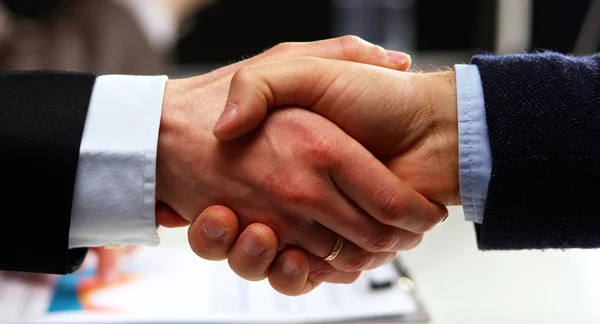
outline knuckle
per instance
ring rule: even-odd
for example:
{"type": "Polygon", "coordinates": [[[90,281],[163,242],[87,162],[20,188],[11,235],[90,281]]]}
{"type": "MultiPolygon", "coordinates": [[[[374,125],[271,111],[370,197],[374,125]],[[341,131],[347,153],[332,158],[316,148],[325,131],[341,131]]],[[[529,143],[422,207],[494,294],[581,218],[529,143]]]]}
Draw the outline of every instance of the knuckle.
{"type": "Polygon", "coordinates": [[[302,159],[309,161],[319,166],[326,166],[331,164],[335,160],[336,154],[336,147],[330,138],[318,133],[314,132],[310,132],[307,136],[306,144],[302,149],[300,153],[302,159]]]}
{"type": "Polygon", "coordinates": [[[310,184],[306,184],[308,180],[301,178],[297,178],[293,177],[288,177],[288,180],[275,180],[269,190],[276,198],[277,200],[286,204],[299,205],[304,205],[313,206],[319,204],[323,198],[318,193],[319,191],[316,187],[310,184]]]}
{"type": "Polygon", "coordinates": [[[296,47],[297,47],[297,44],[292,42],[284,42],[276,45],[270,50],[276,53],[285,53],[291,51],[296,47]]]}
{"type": "Polygon", "coordinates": [[[278,235],[280,250],[288,245],[299,245],[303,242],[308,242],[315,239],[314,235],[315,229],[321,226],[321,225],[312,219],[302,215],[286,214],[285,220],[281,221],[279,225],[273,229],[282,234],[278,235]]]}
{"type": "Polygon", "coordinates": [[[397,250],[396,249],[399,239],[398,236],[390,232],[383,232],[381,233],[376,233],[367,237],[365,244],[365,249],[370,252],[381,252],[397,250]]]}
{"type": "Polygon", "coordinates": [[[347,272],[357,272],[365,270],[370,268],[374,261],[374,256],[366,251],[360,254],[361,255],[343,260],[340,266],[340,270],[347,272]]]}
{"type": "Polygon", "coordinates": [[[394,252],[390,252],[383,258],[381,260],[376,266],[377,267],[387,264],[393,260],[398,256],[398,251],[394,252]]]}
{"type": "Polygon", "coordinates": [[[371,47],[372,54],[371,57],[376,58],[384,58],[388,55],[387,54],[384,48],[380,46],[375,45],[371,47]]]}
{"type": "Polygon", "coordinates": [[[347,35],[339,38],[339,40],[342,52],[345,59],[354,61],[359,60],[360,56],[360,49],[367,43],[363,39],[357,36],[351,35],[347,35]]]}
{"type": "Polygon", "coordinates": [[[323,282],[325,281],[332,276],[335,270],[334,268],[330,267],[323,267],[325,268],[316,269],[312,271],[309,272],[308,279],[309,280],[317,282],[323,282]]]}
{"type": "Polygon", "coordinates": [[[434,228],[438,225],[439,221],[437,218],[431,217],[422,217],[422,222],[420,226],[417,230],[416,233],[422,234],[432,230],[434,228]]]}
{"type": "Polygon", "coordinates": [[[402,243],[400,246],[399,251],[408,251],[413,249],[419,245],[422,241],[425,235],[421,234],[414,234],[409,237],[405,238],[400,242],[402,243]]]}
{"type": "Polygon", "coordinates": [[[422,241],[424,237],[425,236],[421,234],[417,234],[419,235],[415,235],[412,239],[407,240],[407,244],[405,248],[407,250],[411,250],[419,245],[422,241]]]}
{"type": "Polygon", "coordinates": [[[408,205],[400,196],[394,193],[386,192],[379,197],[378,212],[381,219],[384,223],[392,225],[401,225],[406,222],[407,214],[407,209],[408,205]]]}
{"type": "Polygon", "coordinates": [[[320,201],[320,197],[315,193],[315,190],[295,188],[293,187],[289,187],[286,189],[282,189],[282,194],[285,201],[289,203],[300,205],[306,205],[310,206],[314,205],[320,201]]]}
{"type": "Polygon", "coordinates": [[[253,79],[252,67],[250,66],[245,66],[240,68],[236,71],[232,77],[231,82],[232,85],[237,84],[245,84],[251,82],[253,79]]]}

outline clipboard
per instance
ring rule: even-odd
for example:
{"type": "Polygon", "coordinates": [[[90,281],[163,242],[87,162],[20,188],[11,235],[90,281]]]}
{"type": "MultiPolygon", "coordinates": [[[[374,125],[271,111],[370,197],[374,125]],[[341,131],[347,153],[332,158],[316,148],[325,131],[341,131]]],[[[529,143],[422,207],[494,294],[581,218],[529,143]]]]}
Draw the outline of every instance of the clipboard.
{"type": "Polygon", "coordinates": [[[267,281],[252,283],[242,280],[231,271],[226,263],[200,260],[188,249],[158,248],[144,248],[130,260],[130,270],[134,277],[125,276],[122,286],[119,282],[112,287],[90,287],[86,279],[92,270],[59,278],[56,285],[46,285],[52,293],[47,313],[23,319],[12,323],[135,323],[154,324],[179,323],[183,324],[200,323],[212,324],[247,323],[421,323],[429,322],[429,316],[418,298],[410,275],[399,258],[382,267],[388,271],[382,276],[368,277],[373,270],[365,271],[354,284],[346,285],[323,284],[312,292],[300,297],[289,297],[278,294],[269,285],[267,281]],[[113,306],[123,307],[117,312],[103,312],[113,306]]]}
{"type": "Polygon", "coordinates": [[[343,323],[347,323],[361,324],[372,323],[426,323],[431,321],[429,314],[415,286],[415,284],[409,271],[403,262],[401,257],[399,256],[390,262],[389,266],[395,273],[393,279],[389,280],[376,282],[372,281],[371,285],[373,290],[388,289],[400,289],[410,293],[417,305],[417,310],[415,313],[398,316],[389,316],[375,317],[364,320],[348,321],[343,323]]]}

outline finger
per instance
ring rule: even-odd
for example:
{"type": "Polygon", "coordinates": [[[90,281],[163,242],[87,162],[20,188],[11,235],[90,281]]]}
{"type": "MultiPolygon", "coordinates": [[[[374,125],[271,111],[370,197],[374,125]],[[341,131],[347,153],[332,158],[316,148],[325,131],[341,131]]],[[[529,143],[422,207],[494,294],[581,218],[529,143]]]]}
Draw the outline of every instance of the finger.
{"type": "Polygon", "coordinates": [[[418,234],[422,234],[437,226],[446,216],[448,212],[445,207],[433,203],[411,188],[368,152],[358,143],[354,142],[353,145],[347,145],[340,155],[335,168],[330,169],[330,175],[337,188],[341,191],[351,200],[357,204],[360,208],[380,222],[388,225],[418,234]]]}
{"type": "MultiPolygon", "coordinates": [[[[246,67],[236,72],[231,81],[230,88],[227,100],[227,105],[215,125],[213,132],[216,137],[222,140],[234,139],[254,129],[266,116],[267,110],[282,105],[291,105],[305,108],[314,106],[338,77],[344,65],[340,64],[334,64],[335,61],[312,58],[302,58],[282,62],[246,67]]],[[[322,115],[321,111],[313,111],[322,115]]]]}
{"type": "Polygon", "coordinates": [[[326,282],[331,283],[352,283],[361,272],[347,272],[341,271],[333,267],[331,264],[316,256],[311,254],[307,254],[308,261],[310,266],[309,271],[308,280],[312,282],[313,284],[318,283],[326,282]]]}
{"type": "Polygon", "coordinates": [[[334,112],[335,104],[318,105],[329,91],[334,91],[332,97],[336,98],[346,95],[356,97],[355,93],[345,94],[344,91],[353,80],[371,79],[377,77],[381,69],[357,69],[357,65],[346,62],[319,58],[303,57],[285,61],[246,67],[237,71],[231,81],[226,106],[215,126],[213,132],[216,137],[222,140],[234,139],[254,129],[265,117],[268,109],[272,109],[280,106],[292,106],[306,108],[340,124],[338,113],[334,112]]]}
{"type": "Polygon", "coordinates": [[[251,281],[258,281],[266,278],[271,264],[277,255],[278,243],[277,237],[273,230],[266,225],[258,224],[250,224],[239,237],[229,252],[227,259],[232,270],[242,278],[251,281]]]}
{"type": "Polygon", "coordinates": [[[295,248],[288,248],[280,253],[276,261],[268,274],[268,279],[271,286],[277,291],[285,295],[292,296],[298,296],[309,292],[317,287],[318,283],[308,280],[309,268],[309,264],[308,257],[305,251],[295,248]]]}
{"type": "Polygon", "coordinates": [[[190,226],[188,230],[188,239],[191,249],[200,257],[207,260],[223,260],[227,258],[227,254],[234,243],[238,235],[238,222],[237,217],[229,208],[222,206],[210,206],[203,211],[194,221],[190,226]]]}
{"type": "Polygon", "coordinates": [[[373,253],[363,252],[364,250],[360,249],[349,241],[342,246],[342,249],[336,258],[330,261],[326,261],[334,268],[347,273],[354,273],[374,269],[388,263],[397,256],[395,252],[383,252],[373,253]],[[358,255],[353,258],[352,255],[358,255]]]}
{"type": "MultiPolygon", "coordinates": [[[[338,227],[343,232],[351,233],[355,239],[363,241],[368,245],[385,252],[370,252],[358,246],[348,239],[342,236],[342,246],[334,260],[328,263],[335,268],[345,272],[355,272],[372,269],[387,263],[396,255],[396,252],[387,252],[400,245],[403,240],[392,240],[387,238],[379,239],[378,226],[371,226],[370,223],[363,220],[359,221],[348,218],[346,215],[338,221],[338,227]],[[364,233],[373,233],[365,238],[364,233]]],[[[309,253],[322,260],[332,253],[340,236],[334,231],[319,224],[315,224],[306,229],[302,236],[292,239],[291,244],[301,247],[309,253]]],[[[403,244],[409,244],[409,249],[420,242],[420,237],[416,243],[411,241],[403,244]]],[[[408,236],[413,240],[412,236],[416,236],[416,234],[407,232],[408,236]]],[[[372,223],[377,223],[373,219],[372,223]]]]}
{"type": "Polygon", "coordinates": [[[95,249],[97,256],[98,261],[97,266],[97,275],[100,281],[104,283],[110,282],[116,279],[117,274],[118,276],[119,255],[120,253],[118,249],[108,249],[100,247],[100,248],[95,249]]]}
{"type": "Polygon", "coordinates": [[[335,38],[311,42],[304,42],[282,43],[261,54],[246,60],[221,68],[210,73],[206,81],[210,81],[227,75],[231,75],[241,68],[252,65],[273,62],[296,57],[315,57],[356,62],[383,67],[400,71],[407,71],[411,64],[411,57],[407,54],[402,52],[387,50],[377,45],[368,42],[356,36],[343,36],[335,38]]]}
{"type": "Polygon", "coordinates": [[[356,281],[362,273],[363,272],[343,272],[339,271],[334,273],[326,280],[327,283],[342,284],[350,284],[356,281]]]}
{"type": "Polygon", "coordinates": [[[155,213],[156,222],[161,226],[169,228],[182,227],[189,225],[189,221],[186,220],[180,215],[172,208],[166,204],[161,202],[156,202],[155,213]]]}
{"type": "MultiPolygon", "coordinates": [[[[352,267],[352,264],[364,264],[365,260],[361,261],[362,257],[373,257],[367,252],[394,252],[410,250],[420,243],[422,239],[422,234],[412,232],[404,229],[391,226],[382,223],[363,210],[355,203],[351,201],[337,190],[341,188],[336,185],[331,189],[337,193],[337,199],[327,199],[327,204],[323,205],[319,219],[319,223],[329,229],[329,250],[333,247],[337,239],[336,233],[346,239],[344,252],[338,256],[338,269],[346,271],[361,271],[369,268],[352,267]],[[334,237],[331,237],[333,231],[334,237]]],[[[382,255],[378,255],[373,261],[378,261],[382,255]]],[[[323,256],[320,252],[313,254],[323,256]]],[[[381,262],[375,262],[377,267],[381,262]]],[[[324,232],[321,237],[326,237],[324,232]]]]}
{"type": "Polygon", "coordinates": [[[283,294],[291,296],[298,296],[308,293],[316,288],[323,282],[345,284],[353,283],[359,276],[362,272],[343,272],[334,268],[329,264],[318,257],[297,248],[288,248],[280,253],[275,264],[272,266],[268,276],[269,282],[274,289],[283,294]]]}

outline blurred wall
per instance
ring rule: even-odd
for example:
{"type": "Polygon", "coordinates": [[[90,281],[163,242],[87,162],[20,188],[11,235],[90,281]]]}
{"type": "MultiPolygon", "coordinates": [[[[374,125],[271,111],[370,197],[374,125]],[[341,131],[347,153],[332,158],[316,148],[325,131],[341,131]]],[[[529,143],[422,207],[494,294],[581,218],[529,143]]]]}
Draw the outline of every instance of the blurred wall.
{"type": "Polygon", "coordinates": [[[533,28],[532,32],[533,36],[533,48],[538,49],[550,49],[566,53],[571,52],[581,28],[582,22],[585,17],[590,4],[590,0],[535,0],[533,8],[534,12],[533,28]]]}
{"type": "Polygon", "coordinates": [[[325,0],[288,0],[284,1],[264,0],[221,0],[210,8],[199,14],[192,29],[181,42],[178,49],[180,62],[186,63],[238,61],[242,56],[250,56],[261,52],[277,43],[290,40],[303,41],[326,38],[330,35],[329,21],[330,11],[330,2],[325,0]]]}
{"type": "MultiPolygon", "coordinates": [[[[335,36],[334,21],[334,1],[362,1],[357,0],[219,0],[216,4],[197,15],[194,23],[178,46],[178,61],[183,64],[225,63],[239,60],[243,57],[256,54],[278,43],[286,41],[307,41],[335,36]]],[[[494,51],[494,46],[497,0],[413,0],[415,4],[413,12],[415,25],[414,44],[414,51],[444,51],[451,50],[480,51],[494,51]]],[[[533,13],[531,43],[531,49],[551,49],[569,53],[573,47],[591,0],[533,0],[533,13]]],[[[2,0],[18,13],[25,15],[42,15],[62,1],[86,1],[84,0],[2,0]]],[[[385,0],[365,0],[373,2],[385,0]]],[[[406,32],[400,29],[398,33],[406,32]]]]}

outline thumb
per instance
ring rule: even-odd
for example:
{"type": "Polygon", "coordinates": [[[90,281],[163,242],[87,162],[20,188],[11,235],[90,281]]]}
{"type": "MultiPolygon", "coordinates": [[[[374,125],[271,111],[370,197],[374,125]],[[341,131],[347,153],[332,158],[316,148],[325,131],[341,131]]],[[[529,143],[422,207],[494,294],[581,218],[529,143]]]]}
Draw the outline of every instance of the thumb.
{"type": "MultiPolygon", "coordinates": [[[[217,122],[213,131],[214,135],[221,140],[229,140],[237,138],[256,128],[265,117],[268,109],[285,105],[312,108],[319,102],[330,89],[342,93],[345,89],[340,83],[350,83],[358,74],[356,67],[367,65],[342,61],[307,57],[241,68],[232,78],[226,107],[217,122]]],[[[331,105],[320,105],[320,109],[329,109],[331,105]]],[[[327,112],[314,110],[314,112],[327,116],[327,112]]]]}

